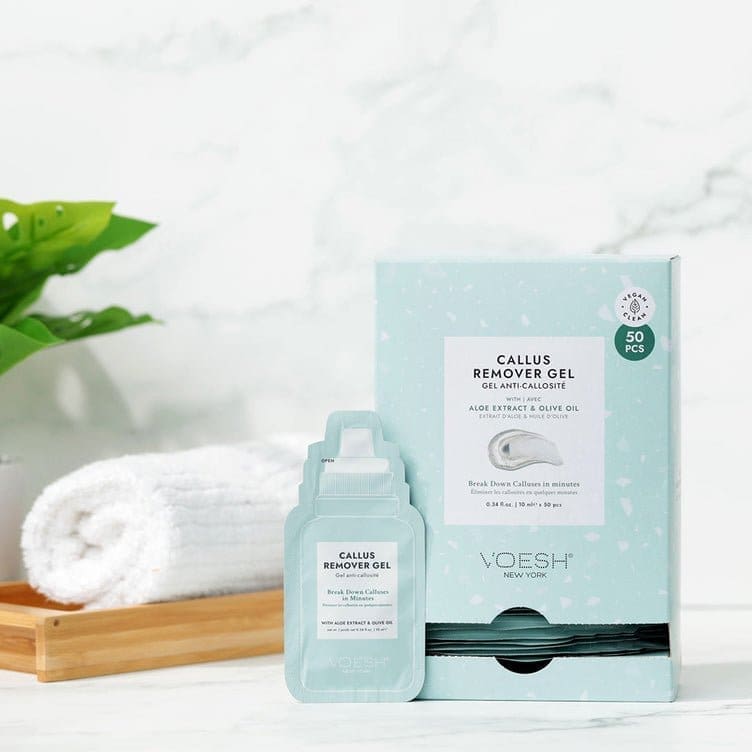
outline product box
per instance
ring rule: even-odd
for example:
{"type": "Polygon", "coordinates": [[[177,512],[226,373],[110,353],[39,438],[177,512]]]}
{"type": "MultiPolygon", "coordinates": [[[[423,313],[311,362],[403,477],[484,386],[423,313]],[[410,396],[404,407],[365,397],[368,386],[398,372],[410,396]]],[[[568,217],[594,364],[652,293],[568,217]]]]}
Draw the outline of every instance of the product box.
{"type": "Polygon", "coordinates": [[[401,447],[413,504],[425,518],[427,534],[427,653],[424,698],[671,701],[676,695],[679,662],[678,620],[679,451],[678,258],[594,256],[520,261],[378,262],[376,270],[377,324],[377,407],[387,436],[401,447]]]}

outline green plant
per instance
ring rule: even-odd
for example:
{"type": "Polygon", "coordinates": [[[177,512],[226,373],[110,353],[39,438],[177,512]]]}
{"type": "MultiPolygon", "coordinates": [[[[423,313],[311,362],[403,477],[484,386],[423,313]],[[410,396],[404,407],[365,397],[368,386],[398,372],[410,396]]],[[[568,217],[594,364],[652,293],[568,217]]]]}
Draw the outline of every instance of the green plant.
{"type": "Polygon", "coordinates": [[[49,277],[76,273],[102,251],[119,250],[135,242],[156,225],[147,222],[113,214],[114,203],[98,202],[43,202],[25,205],[0,198],[0,374],[36,352],[51,346],[85,337],[112,332],[155,320],[146,314],[136,316],[116,305],[100,311],[79,311],[66,316],[52,316],[26,312],[38,300],[49,277]]]}

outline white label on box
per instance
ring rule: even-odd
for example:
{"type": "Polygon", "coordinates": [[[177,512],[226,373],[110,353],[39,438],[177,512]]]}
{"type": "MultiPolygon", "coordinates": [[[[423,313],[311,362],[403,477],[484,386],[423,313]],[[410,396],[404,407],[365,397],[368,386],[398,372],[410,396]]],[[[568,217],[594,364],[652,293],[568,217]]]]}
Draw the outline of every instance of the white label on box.
{"type": "Polygon", "coordinates": [[[466,525],[604,525],[604,342],[602,337],[444,337],[444,524],[466,525]]]}
{"type": "Polygon", "coordinates": [[[396,542],[317,542],[317,582],[318,626],[317,635],[319,639],[391,639],[397,637],[398,547],[396,542]]]}

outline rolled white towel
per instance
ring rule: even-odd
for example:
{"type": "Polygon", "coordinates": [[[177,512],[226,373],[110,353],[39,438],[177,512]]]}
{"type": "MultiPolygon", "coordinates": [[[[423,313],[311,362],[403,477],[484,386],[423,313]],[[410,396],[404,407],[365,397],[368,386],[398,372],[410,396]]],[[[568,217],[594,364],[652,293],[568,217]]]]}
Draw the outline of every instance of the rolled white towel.
{"type": "Polygon", "coordinates": [[[256,442],[240,447],[213,446],[172,453],[134,455],[95,462],[55,481],[37,499],[23,524],[22,547],[30,584],[53,600],[100,608],[281,587],[283,564],[282,542],[284,517],[297,500],[297,490],[308,439],[297,436],[285,436],[266,442],[256,442]]]}

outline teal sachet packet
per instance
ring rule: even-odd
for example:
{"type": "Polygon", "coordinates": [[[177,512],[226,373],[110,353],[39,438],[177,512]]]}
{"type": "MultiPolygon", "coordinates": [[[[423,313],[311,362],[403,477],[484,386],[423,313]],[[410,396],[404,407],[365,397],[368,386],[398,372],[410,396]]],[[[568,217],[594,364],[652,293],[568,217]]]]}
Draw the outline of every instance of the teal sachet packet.
{"type": "Polygon", "coordinates": [[[669,643],[668,625],[664,624],[549,624],[543,615],[525,608],[510,608],[490,623],[453,624],[449,623],[428,623],[426,631],[426,654],[430,656],[464,656],[491,657],[501,660],[525,662],[549,661],[558,657],[613,657],[635,655],[668,655],[669,643]]]}
{"type": "Polygon", "coordinates": [[[409,491],[397,445],[383,440],[381,422],[373,411],[334,412],[328,419],[324,441],[310,445],[297,505],[288,516],[285,527],[285,673],[287,685],[295,699],[312,702],[360,702],[409,701],[418,694],[424,682],[425,642],[425,535],[422,517],[409,502],[409,491]]]}

